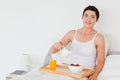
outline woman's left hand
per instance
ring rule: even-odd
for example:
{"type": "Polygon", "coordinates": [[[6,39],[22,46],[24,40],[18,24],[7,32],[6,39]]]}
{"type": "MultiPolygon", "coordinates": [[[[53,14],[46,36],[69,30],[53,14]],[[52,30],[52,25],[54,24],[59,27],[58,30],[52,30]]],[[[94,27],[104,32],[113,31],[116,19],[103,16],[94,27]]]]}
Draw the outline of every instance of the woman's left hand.
{"type": "Polygon", "coordinates": [[[97,76],[93,74],[93,75],[88,78],[88,80],[97,80],[97,76]]]}

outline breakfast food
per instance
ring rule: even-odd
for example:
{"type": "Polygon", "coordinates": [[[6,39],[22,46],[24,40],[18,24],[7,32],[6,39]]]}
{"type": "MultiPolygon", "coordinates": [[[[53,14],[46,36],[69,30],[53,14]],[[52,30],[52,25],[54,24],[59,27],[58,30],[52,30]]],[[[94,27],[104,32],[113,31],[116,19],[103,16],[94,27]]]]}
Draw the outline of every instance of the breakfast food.
{"type": "Polygon", "coordinates": [[[78,64],[71,64],[69,67],[70,72],[75,73],[75,74],[78,73],[82,72],[83,66],[78,64]]]}
{"type": "Polygon", "coordinates": [[[71,64],[71,66],[81,66],[78,64],[71,64]]]}

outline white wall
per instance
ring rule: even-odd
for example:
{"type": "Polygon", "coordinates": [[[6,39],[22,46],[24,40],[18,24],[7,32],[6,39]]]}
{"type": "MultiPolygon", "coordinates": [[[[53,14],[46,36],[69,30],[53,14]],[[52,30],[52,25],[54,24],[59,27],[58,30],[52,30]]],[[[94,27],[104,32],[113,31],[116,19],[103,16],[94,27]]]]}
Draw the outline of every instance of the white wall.
{"type": "Polygon", "coordinates": [[[51,45],[56,41],[57,41],[62,38],[64,34],[68,31],[72,29],[76,29],[82,26],[81,18],[82,12],[85,7],[89,5],[94,5],[99,8],[100,12],[101,13],[99,22],[96,24],[96,28],[99,30],[107,33],[110,34],[111,46],[111,51],[120,51],[120,31],[119,33],[120,27],[119,28],[120,22],[119,23],[120,16],[120,12],[119,8],[120,6],[118,1],[110,0],[1,0],[0,3],[0,56],[0,74],[1,80],[7,74],[15,69],[19,69],[19,56],[23,53],[27,53],[31,55],[33,60],[34,65],[35,64],[41,64],[43,61],[51,45]]]}

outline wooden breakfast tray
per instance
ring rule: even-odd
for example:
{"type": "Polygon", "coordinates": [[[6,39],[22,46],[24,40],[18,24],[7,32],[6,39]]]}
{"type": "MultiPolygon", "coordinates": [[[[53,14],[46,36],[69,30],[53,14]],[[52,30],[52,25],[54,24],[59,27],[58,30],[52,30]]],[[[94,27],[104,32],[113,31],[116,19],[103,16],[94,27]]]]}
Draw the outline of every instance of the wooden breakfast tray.
{"type": "Polygon", "coordinates": [[[72,73],[68,70],[68,66],[64,65],[58,65],[57,63],[57,67],[56,71],[53,71],[49,69],[49,65],[45,65],[41,67],[40,66],[40,71],[46,72],[50,73],[63,75],[75,78],[81,78],[79,79],[86,77],[87,77],[93,74],[94,72],[94,70],[92,69],[84,68],[82,72],[83,73],[77,74],[72,73]]]}

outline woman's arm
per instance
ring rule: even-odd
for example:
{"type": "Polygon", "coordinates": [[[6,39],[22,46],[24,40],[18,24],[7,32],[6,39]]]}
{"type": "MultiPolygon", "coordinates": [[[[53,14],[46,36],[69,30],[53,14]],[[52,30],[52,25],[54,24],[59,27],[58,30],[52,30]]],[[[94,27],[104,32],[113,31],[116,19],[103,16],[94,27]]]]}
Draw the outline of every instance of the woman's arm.
{"type": "Polygon", "coordinates": [[[71,43],[75,30],[72,30],[70,31],[66,34],[65,35],[60,41],[55,43],[51,48],[51,53],[56,53],[60,51],[60,49],[61,49],[66,46],[70,41],[71,43]]]}
{"type": "Polygon", "coordinates": [[[97,62],[95,70],[95,73],[91,76],[90,76],[88,80],[97,80],[97,77],[101,71],[103,67],[105,59],[105,42],[104,37],[100,34],[98,34],[97,39],[96,37],[95,43],[97,50],[97,62]]]}

